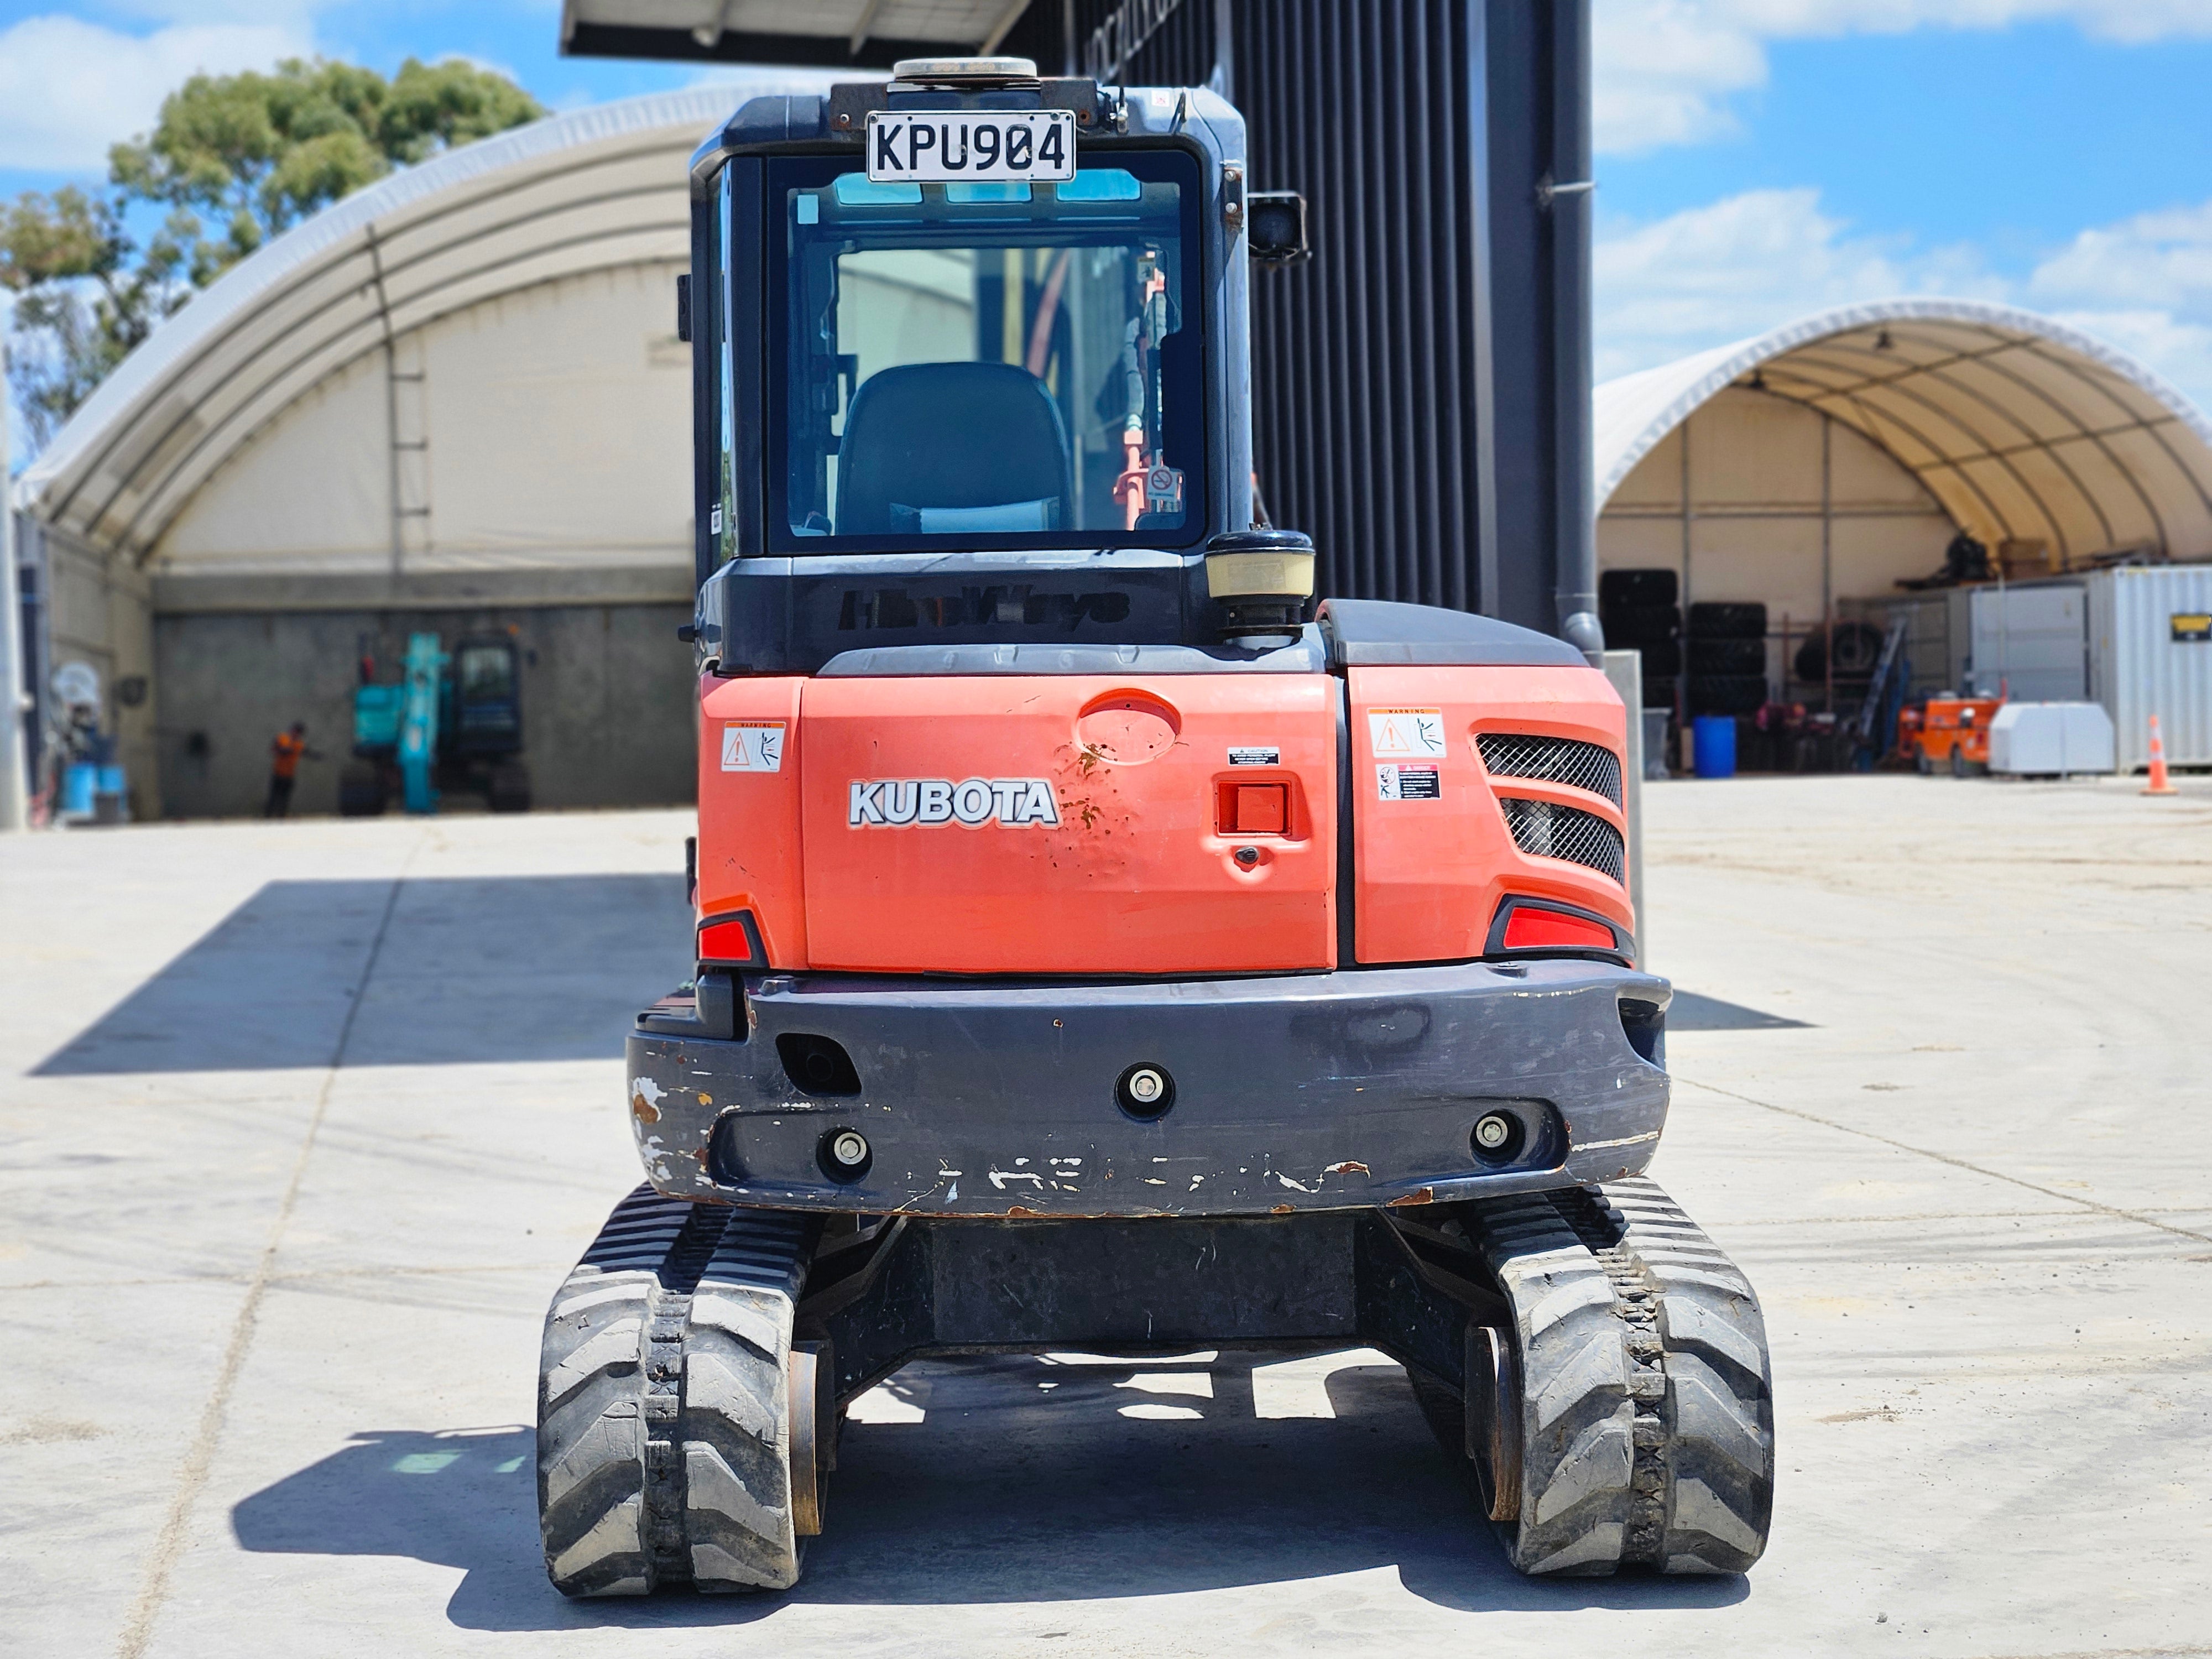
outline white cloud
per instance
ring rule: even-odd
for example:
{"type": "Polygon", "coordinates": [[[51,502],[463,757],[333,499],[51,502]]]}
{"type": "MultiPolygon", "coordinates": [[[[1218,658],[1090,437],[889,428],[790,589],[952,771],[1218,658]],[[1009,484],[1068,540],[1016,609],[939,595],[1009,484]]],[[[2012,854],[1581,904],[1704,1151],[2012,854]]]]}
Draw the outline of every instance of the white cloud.
{"type": "Polygon", "coordinates": [[[2205,0],[1595,0],[1594,27],[1595,139],[1601,153],[1626,154],[1725,136],[1736,129],[1728,100],[1765,83],[1765,42],[1787,39],[1832,38],[1852,33],[1900,33],[1920,28],[1995,29],[2037,20],[2069,22],[2093,36],[2134,44],[2184,36],[2212,37],[2212,3],[2205,0]]]}
{"type": "Polygon", "coordinates": [[[2034,269],[2022,287],[2026,301],[2135,354],[2212,410],[2212,201],[2199,204],[2140,214],[2108,226],[2088,228],[2034,269]]]}
{"type": "Polygon", "coordinates": [[[109,15],[134,17],[149,23],[197,25],[228,23],[272,26],[298,26],[317,11],[331,9],[340,0],[100,0],[94,9],[109,15]]]}
{"type": "Polygon", "coordinates": [[[2188,319],[2164,311],[2086,309],[2052,312],[2057,319],[2130,354],[2191,398],[2199,409],[2212,414],[2212,321],[2188,319]]]}
{"type": "Polygon", "coordinates": [[[1903,239],[1864,236],[1822,210],[1816,189],[1752,191],[1641,226],[1600,226],[1595,249],[1599,380],[1672,360],[1696,350],[1753,335],[1814,311],[1847,302],[1909,293],[1937,293],[1997,298],[1999,286],[1966,249],[1918,251],[1903,239]]]}
{"type": "Polygon", "coordinates": [[[2212,316],[2212,203],[2143,213],[2111,225],[2081,231],[2070,244],[2038,266],[2028,281],[2029,290],[2045,303],[2094,303],[2124,307],[2179,308],[2212,316]]]}
{"type": "Polygon", "coordinates": [[[1768,67],[1759,31],[1729,15],[1724,0],[1596,0],[1593,15],[1593,100],[1595,147],[1600,153],[1628,153],[1725,136],[1736,129],[1725,100],[1765,83],[1768,67]]]}
{"type": "Polygon", "coordinates": [[[1752,191],[1645,224],[1600,224],[1595,245],[1597,378],[1601,380],[1742,338],[1832,306],[1899,295],[1938,294],[2017,304],[2050,315],[2132,354],[2212,410],[2212,204],[2145,214],[2084,231],[2019,281],[1993,273],[1969,247],[1920,248],[1908,239],[1869,236],[1823,211],[1815,189],[1752,191]]]}
{"type": "Polygon", "coordinates": [[[283,57],[312,52],[310,32],[293,22],[179,22],[137,36],[57,14],[27,18],[0,33],[0,167],[70,171],[104,171],[109,145],[151,128],[162,98],[196,70],[220,73],[267,67],[283,57]]]}

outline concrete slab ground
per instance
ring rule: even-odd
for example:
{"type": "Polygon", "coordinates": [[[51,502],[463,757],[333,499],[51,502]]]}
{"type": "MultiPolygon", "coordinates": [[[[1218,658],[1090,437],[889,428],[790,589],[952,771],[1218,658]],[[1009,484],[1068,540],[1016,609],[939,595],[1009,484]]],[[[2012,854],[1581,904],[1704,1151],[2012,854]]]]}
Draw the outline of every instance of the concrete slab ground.
{"type": "Polygon", "coordinates": [[[619,1039],[631,1009],[685,973],[678,813],[131,829],[0,842],[0,1654],[155,1656],[1351,1653],[2132,1656],[2212,1653],[2212,1111],[2203,999],[2212,975],[2212,780],[2155,802],[2115,781],[2033,785],[1885,777],[1665,784],[1646,791],[1653,962],[1684,990],[1669,1036],[1677,1103],[1655,1172],[1747,1269],[1764,1297],[1775,1353],[1782,1467],[1772,1549],[1745,1579],[1525,1582],[1510,1574],[1436,1452],[1396,1368],[1375,1353],[993,1359],[916,1364],[861,1402],[801,1588],[786,1596],[568,1604],[546,1586],[537,1554],[529,1452],[538,1326],[549,1294],[636,1170],[621,1113],[619,1039]]]}

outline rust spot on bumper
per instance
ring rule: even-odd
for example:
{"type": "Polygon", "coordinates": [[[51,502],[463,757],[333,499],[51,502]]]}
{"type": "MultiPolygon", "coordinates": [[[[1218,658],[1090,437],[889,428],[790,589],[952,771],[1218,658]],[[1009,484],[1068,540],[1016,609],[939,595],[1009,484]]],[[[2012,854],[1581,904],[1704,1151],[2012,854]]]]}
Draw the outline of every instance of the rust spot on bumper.
{"type": "Polygon", "coordinates": [[[1033,1209],[1018,1204],[1009,1206],[1006,1214],[1011,1218],[1041,1218],[1046,1216],[1048,1212],[1033,1209]]]}
{"type": "Polygon", "coordinates": [[[1334,1174],[1357,1173],[1364,1176],[1371,1174],[1369,1165],[1357,1161],[1344,1161],[1327,1167],[1324,1174],[1334,1174]]]}
{"type": "Polygon", "coordinates": [[[1387,1201],[1385,1207],[1401,1207],[1425,1206],[1434,1202],[1433,1188],[1423,1187],[1413,1191],[1387,1201]]]}
{"type": "Polygon", "coordinates": [[[650,1125],[659,1122],[660,1115],[659,1110],[640,1092],[632,1094],[631,1109],[633,1114],[641,1123],[650,1125]]]}
{"type": "Polygon", "coordinates": [[[1273,1206],[1270,1212],[1277,1215],[1287,1215],[1294,1212],[1293,1206],[1286,1203],[1273,1206]]]}

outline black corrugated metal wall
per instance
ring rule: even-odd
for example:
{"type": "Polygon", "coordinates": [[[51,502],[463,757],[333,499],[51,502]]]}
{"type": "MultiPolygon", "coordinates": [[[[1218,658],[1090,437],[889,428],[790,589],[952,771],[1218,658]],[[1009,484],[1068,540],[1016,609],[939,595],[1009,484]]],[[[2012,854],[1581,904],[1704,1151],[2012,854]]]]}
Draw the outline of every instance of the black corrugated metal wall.
{"type": "Polygon", "coordinates": [[[1296,0],[1269,9],[1267,27],[1243,30],[1236,90],[1250,112],[1255,187],[1306,191],[1316,258],[1300,268],[1254,273],[1255,454],[1270,506],[1326,549],[1327,592],[1477,609],[1482,598],[1476,557],[1485,464],[1475,420],[1477,290],[1468,116],[1466,8],[1420,0],[1296,0]]]}
{"type": "Polygon", "coordinates": [[[1299,190],[1308,198],[1315,258],[1297,269],[1254,272],[1255,466],[1273,520],[1311,532],[1321,555],[1322,592],[1481,609],[1551,632],[1556,626],[1558,404],[1554,387],[1551,217],[1535,192],[1548,164],[1551,5],[1542,0],[1041,0],[1005,49],[1129,84],[1212,84],[1238,104],[1249,123],[1253,188],[1299,190]],[[1118,67],[1111,53],[1138,40],[1118,67]]]}

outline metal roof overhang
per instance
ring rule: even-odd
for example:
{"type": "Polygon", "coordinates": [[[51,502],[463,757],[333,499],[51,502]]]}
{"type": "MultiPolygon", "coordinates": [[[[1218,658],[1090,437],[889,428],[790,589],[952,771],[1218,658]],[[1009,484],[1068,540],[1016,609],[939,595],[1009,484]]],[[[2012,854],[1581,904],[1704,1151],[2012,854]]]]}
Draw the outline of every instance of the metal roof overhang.
{"type": "Polygon", "coordinates": [[[2144,550],[2179,558],[2212,556],[2212,423],[2187,398],[2136,359],[2051,319],[1988,302],[1904,298],[1838,308],[1760,336],[1607,382],[1595,391],[1597,499],[1601,507],[1640,459],[1722,388],[1741,385],[1814,408],[1857,430],[1919,477],[1960,525],[1985,542],[2040,538],[2070,564],[2104,553],[2144,550]]]}
{"type": "Polygon", "coordinates": [[[144,560],[195,491],[256,433],[308,391],[399,334],[506,294],[584,272],[646,263],[689,263],[688,160],[697,142],[753,93],[817,89],[828,82],[771,71],[750,83],[719,84],[610,104],[552,118],[455,150],[387,179],[308,220],[240,264],[167,320],[104,382],[17,482],[16,505],[94,546],[144,560]]]}
{"type": "Polygon", "coordinates": [[[566,55],[885,69],[902,57],[990,54],[1028,9],[1031,0],[563,0],[560,48],[566,55]]]}

